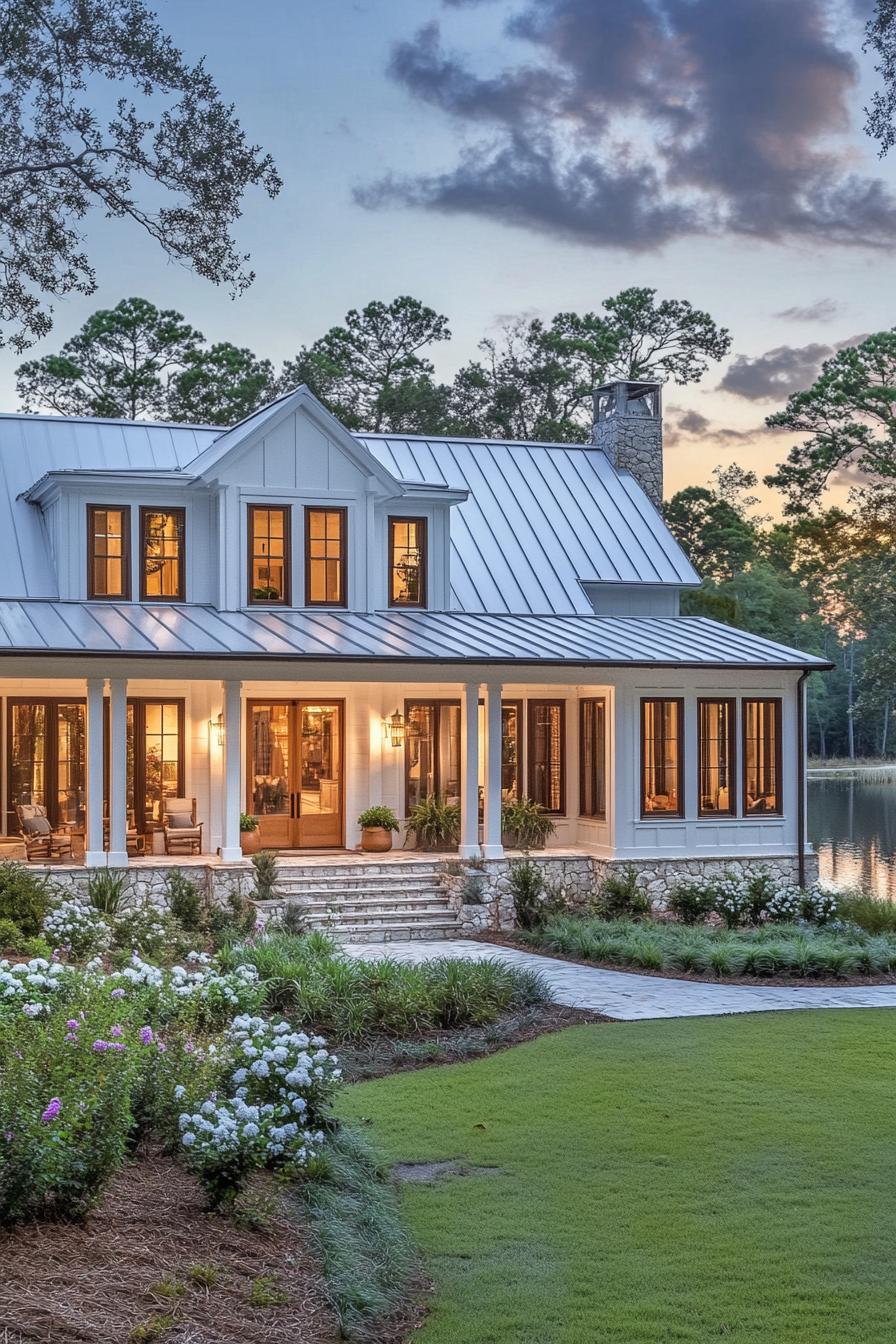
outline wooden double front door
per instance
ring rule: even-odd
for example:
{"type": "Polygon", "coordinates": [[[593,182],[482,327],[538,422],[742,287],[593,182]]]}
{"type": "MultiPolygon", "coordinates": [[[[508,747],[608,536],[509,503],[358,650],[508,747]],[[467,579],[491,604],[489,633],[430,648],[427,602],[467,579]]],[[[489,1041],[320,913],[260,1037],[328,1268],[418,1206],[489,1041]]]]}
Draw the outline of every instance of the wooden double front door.
{"type": "Polygon", "coordinates": [[[300,700],[252,700],[247,705],[248,810],[258,818],[260,845],[272,848],[313,848],[338,847],[344,844],[343,762],[344,752],[344,706],[342,701],[300,700]]]}

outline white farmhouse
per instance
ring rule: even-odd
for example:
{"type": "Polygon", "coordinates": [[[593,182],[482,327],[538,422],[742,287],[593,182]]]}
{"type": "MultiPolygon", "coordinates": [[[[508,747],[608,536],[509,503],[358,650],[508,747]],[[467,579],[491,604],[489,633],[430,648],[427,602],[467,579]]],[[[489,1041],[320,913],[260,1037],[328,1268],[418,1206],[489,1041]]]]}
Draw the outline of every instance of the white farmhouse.
{"type": "Polygon", "coordinates": [[[371,803],[391,806],[401,818],[431,794],[461,806],[460,857],[502,861],[502,804],[528,796],[549,812],[556,826],[547,853],[602,869],[608,861],[632,861],[656,882],[673,867],[757,859],[794,877],[806,877],[804,683],[818,659],[706,619],[679,616],[679,595],[699,578],[661,518],[662,440],[659,385],[628,382],[597,390],[594,443],[584,446],[351,434],[302,386],[230,429],[29,415],[0,416],[0,538],[0,694],[3,698],[2,809],[6,838],[24,836],[32,857],[116,866],[162,864],[166,846],[216,869],[241,862],[240,813],[255,815],[262,845],[308,858],[358,847],[358,814],[371,803]]]}

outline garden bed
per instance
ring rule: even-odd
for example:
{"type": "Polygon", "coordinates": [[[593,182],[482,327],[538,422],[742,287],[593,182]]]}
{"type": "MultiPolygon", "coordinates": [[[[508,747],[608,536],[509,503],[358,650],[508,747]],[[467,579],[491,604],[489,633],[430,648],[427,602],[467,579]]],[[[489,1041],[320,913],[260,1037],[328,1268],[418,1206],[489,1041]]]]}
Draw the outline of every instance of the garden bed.
{"type": "Polygon", "coordinates": [[[489,939],[532,952],[595,967],[671,978],[741,984],[802,986],[896,984],[896,936],[783,925],[731,930],[652,921],[606,920],[586,917],[561,916],[548,919],[543,926],[489,939]]]}

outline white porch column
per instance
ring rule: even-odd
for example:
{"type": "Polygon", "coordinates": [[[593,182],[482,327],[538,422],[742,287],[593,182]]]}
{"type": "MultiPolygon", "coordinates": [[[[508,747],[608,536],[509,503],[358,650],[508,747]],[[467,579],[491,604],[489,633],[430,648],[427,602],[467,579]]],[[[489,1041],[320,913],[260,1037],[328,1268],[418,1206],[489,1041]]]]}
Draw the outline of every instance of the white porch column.
{"type": "Polygon", "coordinates": [[[224,796],[222,843],[219,853],[223,862],[235,862],[242,859],[239,824],[241,793],[241,681],[227,680],[223,682],[224,698],[224,796]]]}
{"type": "Polygon", "coordinates": [[[502,799],[501,777],[502,773],[502,688],[500,684],[486,684],[485,689],[485,719],[486,755],[484,798],[484,821],[482,854],[485,859],[503,858],[501,817],[502,799]]]}
{"type": "Polygon", "coordinates": [[[103,847],[103,794],[104,756],[103,749],[104,677],[88,677],[87,682],[87,817],[85,843],[85,864],[89,867],[106,867],[107,857],[103,847]]]}
{"type": "Polygon", "coordinates": [[[478,778],[479,742],[478,718],[479,710],[479,683],[466,683],[463,688],[463,697],[461,711],[461,842],[458,850],[461,857],[471,858],[480,855],[479,833],[478,778]]]}
{"type": "Polygon", "coordinates": [[[110,867],[123,867],[128,865],[127,837],[127,680],[123,678],[110,678],[109,749],[109,849],[107,861],[110,867]]]}

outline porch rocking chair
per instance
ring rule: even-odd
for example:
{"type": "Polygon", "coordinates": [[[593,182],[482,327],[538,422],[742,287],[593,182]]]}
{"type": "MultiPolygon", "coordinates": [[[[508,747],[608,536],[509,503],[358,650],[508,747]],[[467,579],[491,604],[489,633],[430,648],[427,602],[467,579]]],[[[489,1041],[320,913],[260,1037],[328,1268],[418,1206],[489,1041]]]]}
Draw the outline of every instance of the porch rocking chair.
{"type": "Polygon", "coordinates": [[[72,836],[67,828],[54,829],[49,821],[46,807],[38,804],[17,804],[15,808],[21,834],[26,850],[26,856],[29,861],[72,859],[72,836]]]}
{"type": "Polygon", "coordinates": [[[164,802],[163,819],[163,831],[165,855],[190,854],[199,854],[202,850],[202,835],[203,823],[196,822],[196,800],[167,797],[164,802]]]}

